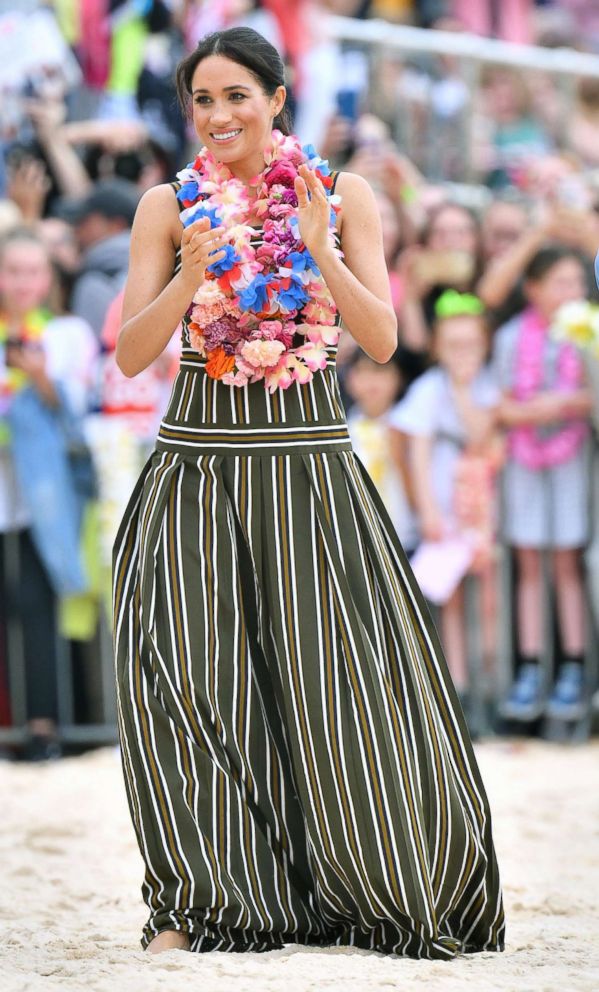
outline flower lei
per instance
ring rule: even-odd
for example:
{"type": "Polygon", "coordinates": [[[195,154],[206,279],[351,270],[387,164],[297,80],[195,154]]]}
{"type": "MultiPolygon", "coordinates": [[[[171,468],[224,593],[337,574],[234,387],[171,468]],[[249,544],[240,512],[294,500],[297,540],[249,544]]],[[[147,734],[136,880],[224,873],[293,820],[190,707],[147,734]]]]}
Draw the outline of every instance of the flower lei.
{"type": "MultiPolygon", "coordinates": [[[[532,425],[522,425],[510,431],[508,442],[511,455],[517,461],[530,469],[537,470],[554,466],[567,461],[574,457],[589,431],[588,423],[581,420],[571,420],[562,428],[545,437],[541,436],[538,428],[532,425]]],[[[523,401],[529,400],[542,388],[543,374],[543,359],[547,328],[539,314],[530,307],[523,315],[516,351],[516,372],[513,394],[516,399],[523,401]]],[[[576,349],[570,344],[561,344],[558,354],[556,390],[566,392],[575,389],[581,382],[582,364],[576,349]]]]}
{"type": "Polygon", "coordinates": [[[303,161],[322,179],[331,207],[328,236],[330,245],[338,256],[343,254],[335,242],[335,219],[341,197],[331,194],[332,178],[327,162],[321,159],[310,144],[302,148],[296,136],[286,136],[274,129],[265,156],[265,170],[251,182],[258,187],[254,207],[257,216],[263,218],[263,242],[256,247],[251,241],[256,230],[247,223],[250,213],[250,200],[245,185],[205,148],[177,177],[182,185],[176,195],[184,207],[181,217],[184,227],[207,215],[212,228],[224,224],[229,234],[225,257],[207,267],[205,281],[199,288],[185,317],[191,346],[206,359],[206,374],[228,385],[240,387],[262,379],[269,392],[310,381],[315,371],[326,368],[327,347],[337,344],[340,329],[335,325],[336,306],[313,257],[300,239],[294,180],[303,161]],[[300,334],[304,342],[298,347],[291,346],[295,334],[300,334]]]}

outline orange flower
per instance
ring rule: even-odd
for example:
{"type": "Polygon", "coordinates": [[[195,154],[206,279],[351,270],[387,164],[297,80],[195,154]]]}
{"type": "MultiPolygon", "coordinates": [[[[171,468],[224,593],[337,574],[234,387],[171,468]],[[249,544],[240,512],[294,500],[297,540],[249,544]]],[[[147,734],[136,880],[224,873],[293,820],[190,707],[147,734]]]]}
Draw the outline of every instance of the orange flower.
{"type": "Polygon", "coordinates": [[[222,346],[219,346],[211,350],[205,368],[206,373],[211,377],[217,379],[221,379],[224,374],[233,370],[235,363],[235,356],[227,354],[222,346]]]}

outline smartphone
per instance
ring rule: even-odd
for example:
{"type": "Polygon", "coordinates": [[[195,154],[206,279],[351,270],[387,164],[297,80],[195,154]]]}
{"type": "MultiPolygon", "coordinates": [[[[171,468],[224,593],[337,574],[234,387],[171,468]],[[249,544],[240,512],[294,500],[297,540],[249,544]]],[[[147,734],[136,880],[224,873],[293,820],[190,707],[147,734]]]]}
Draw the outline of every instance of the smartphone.
{"type": "Polygon", "coordinates": [[[337,92],[336,101],[338,115],[349,121],[352,125],[358,119],[360,106],[360,95],[358,91],[353,89],[343,89],[337,92]]]}
{"type": "Polygon", "coordinates": [[[5,366],[9,368],[14,366],[14,361],[16,354],[20,354],[25,346],[23,341],[20,339],[12,338],[8,338],[5,343],[5,358],[4,356],[5,366]]]}

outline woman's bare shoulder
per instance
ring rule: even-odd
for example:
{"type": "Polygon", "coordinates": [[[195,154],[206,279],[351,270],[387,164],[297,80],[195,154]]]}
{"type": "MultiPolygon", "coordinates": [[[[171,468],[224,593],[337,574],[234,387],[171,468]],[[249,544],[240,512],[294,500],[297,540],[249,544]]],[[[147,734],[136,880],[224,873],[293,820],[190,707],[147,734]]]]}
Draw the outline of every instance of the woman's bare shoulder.
{"type": "Polygon", "coordinates": [[[365,221],[370,220],[377,212],[376,202],[371,184],[356,172],[340,172],[335,182],[335,191],[341,198],[341,209],[337,216],[337,227],[341,235],[344,222],[348,217],[362,225],[365,221]]]}
{"type": "Polygon", "coordinates": [[[179,206],[176,197],[176,191],[170,183],[164,183],[152,187],[145,191],[139,202],[135,219],[135,225],[151,231],[155,236],[168,238],[176,249],[180,246],[182,227],[179,215],[179,206]]]}
{"type": "Polygon", "coordinates": [[[339,171],[335,183],[335,193],[341,197],[341,209],[338,216],[338,229],[341,234],[344,218],[350,216],[366,216],[377,206],[372,188],[364,177],[356,173],[339,171]]]}

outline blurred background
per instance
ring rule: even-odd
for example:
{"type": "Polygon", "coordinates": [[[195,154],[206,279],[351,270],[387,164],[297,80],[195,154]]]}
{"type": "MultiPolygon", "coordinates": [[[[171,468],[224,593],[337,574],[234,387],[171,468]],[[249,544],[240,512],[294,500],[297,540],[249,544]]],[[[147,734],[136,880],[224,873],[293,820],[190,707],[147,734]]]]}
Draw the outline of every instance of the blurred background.
{"type": "Polygon", "coordinates": [[[284,57],[295,132],[335,168],[360,173],[372,184],[379,205],[390,283],[399,326],[397,353],[385,366],[372,361],[345,332],[340,339],[338,373],[354,447],[376,483],[433,611],[473,736],[516,735],[566,741],[585,740],[597,730],[598,475],[599,313],[593,265],[599,244],[599,5],[588,0],[261,0],[19,0],[0,0],[0,755],[3,760],[43,761],[117,740],[110,628],[110,559],[116,529],[165,409],[178,362],[179,331],[157,363],[133,379],[124,378],[114,361],[131,226],[139,196],[152,185],[170,181],[194,154],[194,136],[176,105],[173,66],[209,31],[246,23],[270,38],[284,57]]]}

